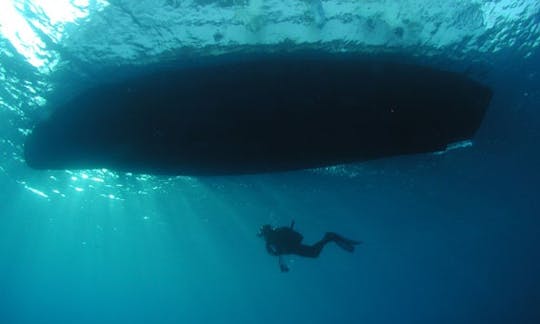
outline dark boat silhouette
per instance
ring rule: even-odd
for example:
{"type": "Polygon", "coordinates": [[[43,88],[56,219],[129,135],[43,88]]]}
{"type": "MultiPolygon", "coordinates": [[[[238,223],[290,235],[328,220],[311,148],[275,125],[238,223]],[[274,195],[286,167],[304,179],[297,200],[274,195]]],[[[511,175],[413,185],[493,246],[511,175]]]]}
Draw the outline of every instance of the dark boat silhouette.
{"type": "Polygon", "coordinates": [[[489,88],[463,75],[420,66],[341,55],[310,56],[267,54],[209,64],[200,64],[145,74],[112,84],[101,85],[88,90],[54,111],[49,119],[38,124],[26,142],[25,156],[28,166],[38,169],[78,169],[99,168],[140,173],[182,175],[228,175],[295,170],[395,156],[444,150],[448,144],[472,138],[479,127],[492,96],[489,88]]]}

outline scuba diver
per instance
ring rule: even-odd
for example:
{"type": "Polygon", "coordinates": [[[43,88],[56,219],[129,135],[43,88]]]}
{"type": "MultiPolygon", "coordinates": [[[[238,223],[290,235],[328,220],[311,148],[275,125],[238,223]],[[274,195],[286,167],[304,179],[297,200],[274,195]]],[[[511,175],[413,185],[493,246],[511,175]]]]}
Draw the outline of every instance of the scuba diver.
{"type": "Polygon", "coordinates": [[[340,247],[345,250],[352,253],[356,245],[361,244],[362,242],[345,238],[338,234],[331,232],[327,232],[321,240],[312,245],[308,245],[302,244],[303,235],[293,229],[296,222],[292,221],[290,227],[283,227],[275,228],[268,224],[266,224],[261,227],[257,236],[263,238],[266,242],[266,248],[268,253],[274,256],[278,256],[279,265],[282,272],[288,272],[289,268],[284,261],[282,255],[293,254],[305,257],[317,258],[326,244],[330,242],[334,242],[340,247]]]}

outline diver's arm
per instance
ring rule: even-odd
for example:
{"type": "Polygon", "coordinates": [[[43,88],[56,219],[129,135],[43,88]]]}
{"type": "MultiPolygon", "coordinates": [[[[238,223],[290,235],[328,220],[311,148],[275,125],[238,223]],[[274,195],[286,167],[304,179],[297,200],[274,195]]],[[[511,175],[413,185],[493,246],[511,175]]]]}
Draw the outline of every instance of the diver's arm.
{"type": "Polygon", "coordinates": [[[289,268],[285,262],[282,255],[279,255],[278,258],[280,268],[281,272],[288,272],[289,270],[289,268]]]}
{"type": "Polygon", "coordinates": [[[279,254],[276,249],[273,245],[267,243],[266,246],[267,252],[272,255],[274,256],[278,256],[278,261],[280,268],[281,272],[287,272],[290,270],[289,269],[284,260],[282,254],[279,254]]]}
{"type": "Polygon", "coordinates": [[[279,255],[278,254],[274,246],[268,243],[266,245],[266,249],[269,254],[275,256],[279,255]]]}

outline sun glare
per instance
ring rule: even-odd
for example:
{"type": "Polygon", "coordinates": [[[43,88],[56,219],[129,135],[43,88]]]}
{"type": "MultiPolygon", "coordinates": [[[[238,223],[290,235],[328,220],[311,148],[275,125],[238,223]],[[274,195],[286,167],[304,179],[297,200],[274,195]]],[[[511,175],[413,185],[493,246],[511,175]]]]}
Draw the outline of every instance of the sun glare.
{"type": "Polygon", "coordinates": [[[74,23],[81,19],[85,18],[92,12],[103,9],[108,3],[103,0],[29,0],[25,1],[19,0],[2,0],[0,3],[0,32],[2,36],[9,40],[17,51],[26,58],[29,63],[39,69],[44,71],[53,69],[58,60],[56,53],[48,48],[38,34],[38,32],[42,32],[56,42],[61,41],[66,25],[74,23]],[[39,16],[39,20],[33,17],[34,15],[39,16]]]}

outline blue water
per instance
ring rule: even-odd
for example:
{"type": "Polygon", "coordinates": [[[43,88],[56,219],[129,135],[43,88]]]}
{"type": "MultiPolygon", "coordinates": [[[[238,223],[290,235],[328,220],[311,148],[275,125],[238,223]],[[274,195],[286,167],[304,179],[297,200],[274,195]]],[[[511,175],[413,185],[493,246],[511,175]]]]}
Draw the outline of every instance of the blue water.
{"type": "Polygon", "coordinates": [[[400,1],[207,1],[19,1],[3,0],[0,6],[0,266],[0,323],[540,323],[540,153],[537,146],[540,140],[540,5],[535,1],[400,1]],[[423,64],[463,72],[493,88],[495,96],[472,146],[438,155],[424,154],[325,169],[277,174],[213,178],[159,177],[94,170],[34,171],[25,166],[21,150],[28,132],[55,107],[87,87],[167,64],[192,64],[199,58],[226,52],[267,51],[306,49],[413,56],[423,64]],[[276,259],[268,255],[256,234],[260,224],[287,225],[293,219],[309,244],[330,230],[365,241],[352,255],[329,244],[318,259],[287,258],[292,271],[281,274],[276,259]]]}

